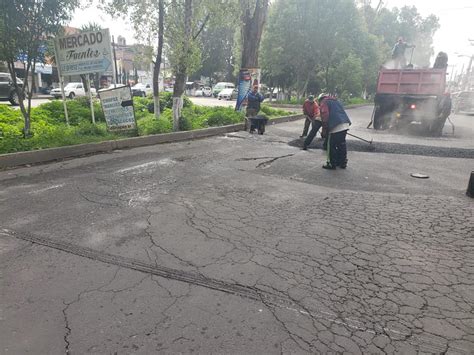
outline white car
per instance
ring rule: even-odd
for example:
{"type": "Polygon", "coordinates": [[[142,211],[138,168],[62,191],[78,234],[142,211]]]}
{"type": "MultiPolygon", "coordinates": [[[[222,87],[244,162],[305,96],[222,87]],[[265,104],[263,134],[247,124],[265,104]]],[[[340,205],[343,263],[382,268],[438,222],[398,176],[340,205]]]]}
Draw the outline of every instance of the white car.
{"type": "Polygon", "coordinates": [[[199,90],[202,92],[202,96],[207,97],[211,97],[212,95],[212,89],[209,87],[203,87],[199,90]]]}
{"type": "Polygon", "coordinates": [[[195,96],[204,97],[211,97],[212,95],[212,89],[209,87],[203,87],[195,91],[195,96]]]}
{"type": "Polygon", "coordinates": [[[221,99],[228,100],[232,100],[237,98],[238,93],[236,89],[231,88],[228,88],[221,90],[217,96],[217,97],[220,101],[221,99]]]}
{"type": "Polygon", "coordinates": [[[151,85],[149,84],[138,83],[131,88],[133,97],[134,96],[138,96],[143,97],[153,94],[153,89],[151,85]]]}
{"type": "MultiPolygon", "coordinates": [[[[71,99],[72,99],[77,96],[86,96],[86,92],[85,92],[83,84],[80,82],[71,82],[73,83],[68,83],[64,88],[65,96],[71,99]]],[[[61,98],[62,96],[60,87],[55,89],[51,90],[50,94],[55,98],[61,98]]],[[[95,88],[91,88],[91,92],[93,96],[96,96],[96,90],[95,88]]]]}

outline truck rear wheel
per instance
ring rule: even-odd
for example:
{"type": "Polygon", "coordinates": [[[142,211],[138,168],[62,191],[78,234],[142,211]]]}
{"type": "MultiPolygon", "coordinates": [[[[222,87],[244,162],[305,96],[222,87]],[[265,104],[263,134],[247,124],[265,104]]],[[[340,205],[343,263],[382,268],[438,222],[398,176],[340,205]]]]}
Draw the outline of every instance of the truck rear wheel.
{"type": "Polygon", "coordinates": [[[434,136],[441,136],[446,121],[450,114],[452,110],[452,101],[450,96],[443,96],[440,100],[439,98],[437,114],[438,112],[438,119],[431,124],[429,132],[434,136]]]}
{"type": "Polygon", "coordinates": [[[385,129],[386,124],[384,114],[384,112],[381,106],[382,105],[376,105],[374,109],[375,110],[374,115],[374,129],[379,130],[385,129]]]}

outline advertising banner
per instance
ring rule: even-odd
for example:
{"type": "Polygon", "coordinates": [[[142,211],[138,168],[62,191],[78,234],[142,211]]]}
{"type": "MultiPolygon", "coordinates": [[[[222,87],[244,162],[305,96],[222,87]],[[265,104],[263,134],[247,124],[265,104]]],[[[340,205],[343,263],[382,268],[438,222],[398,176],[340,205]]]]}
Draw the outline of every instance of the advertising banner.
{"type": "Polygon", "coordinates": [[[55,40],[56,59],[60,72],[62,76],[96,73],[112,72],[112,55],[110,35],[108,28],[95,31],[84,32],[57,38],[55,40]]]}
{"type": "Polygon", "coordinates": [[[132,93],[130,86],[124,86],[107,90],[99,91],[99,95],[107,125],[109,131],[133,130],[137,128],[134,114],[132,93]]]}
{"type": "Polygon", "coordinates": [[[242,111],[246,108],[247,104],[247,95],[252,89],[254,85],[260,85],[260,73],[261,73],[259,68],[252,68],[248,69],[241,69],[239,73],[238,94],[236,106],[236,111],[242,111]]]}

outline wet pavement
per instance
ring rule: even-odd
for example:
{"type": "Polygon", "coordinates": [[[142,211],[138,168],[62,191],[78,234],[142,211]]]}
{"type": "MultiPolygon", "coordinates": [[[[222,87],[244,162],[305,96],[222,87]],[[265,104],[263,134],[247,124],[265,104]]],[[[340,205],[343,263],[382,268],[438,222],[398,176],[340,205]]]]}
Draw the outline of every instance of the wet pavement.
{"type": "Polygon", "coordinates": [[[367,151],[354,139],[349,140],[349,167],[345,170],[327,171],[320,168],[325,158],[319,137],[310,151],[301,151],[296,144],[302,121],[270,126],[263,137],[242,132],[190,142],[152,146],[0,172],[0,352],[7,354],[115,353],[120,354],[179,353],[279,354],[334,353],[414,354],[421,353],[473,354],[474,350],[474,276],[473,201],[464,195],[473,162],[472,136],[469,141],[469,116],[458,118],[458,136],[445,135],[439,139],[398,135],[393,132],[375,132],[365,129],[369,107],[349,111],[354,123],[353,133],[374,139],[375,151],[367,151]],[[427,173],[429,180],[413,179],[410,173],[427,173]]]}

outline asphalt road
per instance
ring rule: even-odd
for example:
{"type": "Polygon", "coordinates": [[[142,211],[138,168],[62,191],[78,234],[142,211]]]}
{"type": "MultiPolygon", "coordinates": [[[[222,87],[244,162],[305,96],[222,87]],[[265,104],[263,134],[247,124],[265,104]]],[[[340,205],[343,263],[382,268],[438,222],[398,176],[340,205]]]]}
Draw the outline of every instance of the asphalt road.
{"type": "Polygon", "coordinates": [[[190,97],[191,101],[196,104],[198,105],[205,106],[214,106],[231,107],[235,107],[237,101],[233,100],[218,100],[217,98],[211,97],[190,97]]]}
{"type": "Polygon", "coordinates": [[[0,172],[0,352],[6,354],[124,354],[179,353],[272,354],[289,353],[412,354],[421,353],[474,354],[474,286],[473,201],[464,195],[474,160],[471,116],[455,117],[455,135],[448,130],[438,139],[364,129],[370,117],[370,107],[348,111],[354,122],[351,132],[374,140],[372,151],[365,151],[355,138],[349,141],[349,167],[345,170],[327,171],[320,168],[325,159],[318,137],[310,151],[299,150],[296,139],[302,130],[302,121],[270,126],[263,137],[242,132],[201,140],[133,149],[0,172]],[[415,172],[427,174],[430,179],[413,179],[409,174],[415,172]],[[396,154],[403,146],[411,148],[417,154],[396,154]]]}

